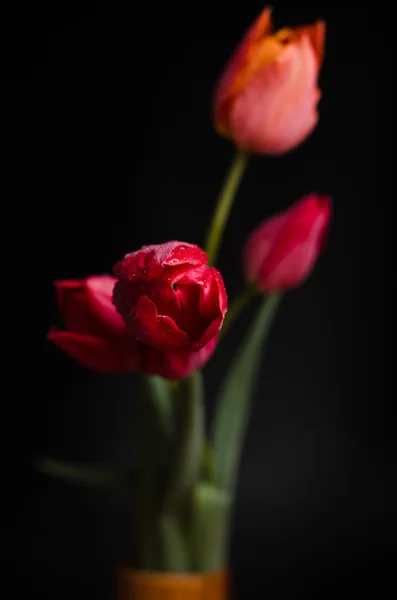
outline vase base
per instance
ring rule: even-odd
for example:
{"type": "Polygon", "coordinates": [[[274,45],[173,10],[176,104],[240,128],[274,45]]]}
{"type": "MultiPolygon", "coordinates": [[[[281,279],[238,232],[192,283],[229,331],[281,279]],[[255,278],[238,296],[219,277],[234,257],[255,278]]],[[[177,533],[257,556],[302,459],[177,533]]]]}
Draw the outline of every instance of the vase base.
{"type": "Polygon", "coordinates": [[[188,574],[160,573],[136,570],[126,567],[119,567],[117,581],[117,600],[228,600],[228,578],[226,569],[206,574],[188,574]]]}

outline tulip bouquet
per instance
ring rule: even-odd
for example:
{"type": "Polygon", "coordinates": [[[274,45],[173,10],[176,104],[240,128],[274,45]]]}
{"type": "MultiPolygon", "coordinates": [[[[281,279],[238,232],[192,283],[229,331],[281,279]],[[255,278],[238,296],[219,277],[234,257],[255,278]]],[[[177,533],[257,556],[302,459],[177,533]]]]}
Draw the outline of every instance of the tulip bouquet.
{"type": "MultiPolygon", "coordinates": [[[[247,288],[229,305],[223,277],[214,265],[229,213],[250,154],[281,155],[297,147],[313,130],[318,120],[317,107],[320,95],[317,82],[322,61],[325,31],[324,23],[272,32],[271,10],[267,7],[246,33],[217,84],[214,99],[214,121],[216,130],[236,146],[236,154],[215,207],[204,248],[184,241],[173,241],[145,246],[128,254],[115,265],[113,275],[98,275],[79,280],[57,281],[55,287],[65,329],[52,328],[47,338],[88,369],[112,373],[140,372],[145,383],[143,396],[142,447],[136,477],[131,478],[137,500],[135,549],[129,560],[134,570],[135,591],[142,588],[144,573],[223,574],[227,564],[230,533],[239,464],[264,342],[283,294],[302,283],[312,270],[321,249],[330,219],[331,205],[329,197],[313,193],[258,226],[245,243],[243,250],[243,265],[247,288]],[[239,315],[257,294],[264,297],[223,379],[208,429],[204,412],[204,390],[202,369],[215,351],[221,352],[224,337],[239,315]]],[[[74,475],[65,467],[48,460],[41,465],[48,473],[74,475]]],[[[205,598],[222,597],[221,587],[212,597],[208,588],[205,598]]]]}

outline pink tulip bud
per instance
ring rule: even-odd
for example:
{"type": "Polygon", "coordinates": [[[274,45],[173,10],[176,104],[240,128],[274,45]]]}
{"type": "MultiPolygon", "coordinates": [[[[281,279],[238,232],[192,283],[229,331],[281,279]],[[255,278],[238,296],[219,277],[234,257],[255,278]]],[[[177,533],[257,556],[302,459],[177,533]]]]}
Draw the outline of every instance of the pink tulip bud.
{"type": "Polygon", "coordinates": [[[318,120],[317,106],[321,95],[317,83],[323,58],[325,33],[325,23],[320,21],[312,25],[295,28],[286,28],[272,34],[271,8],[266,8],[247,32],[230,61],[218,83],[215,95],[214,108],[215,127],[220,134],[231,140],[239,147],[250,152],[272,155],[280,155],[293,149],[303,142],[313,130],[318,120]]]}
{"type": "Polygon", "coordinates": [[[281,291],[298,286],[307,278],[314,266],[323,245],[324,238],[328,228],[331,214],[331,199],[327,196],[313,193],[298,202],[289,209],[269,219],[259,226],[249,237],[244,249],[244,268],[247,281],[256,285],[261,292],[281,291]]]}

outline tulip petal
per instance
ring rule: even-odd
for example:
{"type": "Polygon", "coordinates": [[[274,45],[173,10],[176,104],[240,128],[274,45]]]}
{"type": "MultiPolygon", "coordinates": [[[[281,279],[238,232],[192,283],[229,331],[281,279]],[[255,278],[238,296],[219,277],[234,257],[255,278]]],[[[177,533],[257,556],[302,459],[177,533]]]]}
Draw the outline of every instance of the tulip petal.
{"type": "Polygon", "coordinates": [[[287,221],[277,236],[274,251],[269,253],[268,260],[264,262],[261,270],[260,279],[266,281],[267,289],[279,290],[293,287],[302,283],[308,276],[315,264],[321,248],[330,217],[330,199],[325,196],[317,197],[313,195],[307,198],[305,202],[296,207],[294,217],[287,221]]]}
{"type": "Polygon", "coordinates": [[[167,379],[178,379],[186,377],[191,374],[194,370],[201,368],[209,359],[212,355],[217,345],[217,337],[215,337],[201,349],[195,352],[191,352],[169,353],[161,352],[154,348],[141,344],[141,350],[142,362],[140,368],[141,372],[149,374],[158,375],[167,379]]]}
{"type": "Polygon", "coordinates": [[[268,256],[273,246],[275,240],[279,232],[286,223],[288,216],[284,213],[275,216],[267,220],[263,225],[258,227],[250,236],[244,248],[243,257],[245,274],[248,281],[253,282],[259,278],[261,267],[268,256]]]}
{"type": "Polygon", "coordinates": [[[84,291],[84,284],[83,280],[56,280],[54,283],[55,290],[59,308],[63,319],[69,311],[69,306],[73,298],[76,293],[84,291]]]}
{"type": "Polygon", "coordinates": [[[219,313],[219,311],[223,312],[226,298],[226,292],[221,275],[216,269],[207,265],[203,265],[187,271],[176,280],[177,288],[197,284],[199,288],[198,309],[201,315],[205,317],[212,317],[219,313]]]}
{"type": "Polygon", "coordinates": [[[132,322],[132,331],[137,339],[164,352],[177,352],[186,350],[190,347],[189,339],[186,333],[179,328],[173,319],[166,315],[158,315],[156,306],[152,300],[145,295],[142,295],[137,303],[135,317],[132,322]]]}
{"type": "Polygon", "coordinates": [[[132,338],[129,344],[117,346],[112,344],[104,339],[91,335],[87,335],[66,331],[61,331],[52,327],[47,337],[51,341],[61,348],[61,349],[86,367],[97,371],[111,373],[122,373],[134,370],[137,366],[139,359],[136,343],[132,338]]]}
{"type": "Polygon", "coordinates": [[[295,28],[295,32],[298,36],[307,35],[315,52],[317,59],[319,68],[321,67],[324,59],[324,53],[326,30],[326,25],[324,21],[319,21],[313,24],[295,28]]]}
{"type": "Polygon", "coordinates": [[[205,266],[189,271],[182,277],[178,281],[178,285],[187,285],[193,281],[199,286],[200,292],[198,306],[200,314],[208,319],[220,314],[223,316],[227,310],[227,294],[223,280],[219,271],[213,267],[209,267],[205,266]]]}
{"type": "Polygon", "coordinates": [[[228,297],[225,285],[222,277],[220,273],[217,269],[214,269],[215,273],[215,279],[216,277],[219,293],[219,308],[222,316],[224,317],[228,309],[228,297]]]}
{"type": "Polygon", "coordinates": [[[331,211],[331,199],[327,196],[312,194],[299,201],[288,210],[268,220],[253,232],[247,242],[244,252],[244,266],[247,279],[251,282],[256,282],[262,292],[282,290],[297,286],[307,277],[315,263],[324,241],[324,237],[328,228],[331,211]]]}
{"type": "Polygon", "coordinates": [[[219,300],[220,302],[218,285],[214,273],[215,269],[208,268],[201,278],[199,282],[198,282],[200,294],[199,295],[198,308],[201,315],[206,318],[209,319],[213,318],[219,315],[219,300]]]}
{"type": "Polygon", "coordinates": [[[79,333],[85,333],[93,335],[97,334],[99,330],[98,323],[91,311],[88,303],[84,289],[84,284],[83,280],[66,280],[55,282],[55,286],[58,303],[61,315],[66,329],[79,333]]]}
{"type": "Polygon", "coordinates": [[[217,345],[217,337],[213,337],[206,345],[196,352],[188,352],[176,354],[170,353],[163,354],[161,363],[157,363],[157,374],[170,379],[178,379],[186,377],[196,370],[204,366],[214,352],[217,345]]]}
{"type": "Polygon", "coordinates": [[[177,245],[163,262],[164,268],[163,274],[161,276],[162,279],[172,285],[176,283],[188,272],[195,269],[199,269],[207,264],[208,260],[207,254],[200,248],[192,244],[183,243],[179,243],[177,245]]]}
{"type": "Polygon", "coordinates": [[[246,32],[231,58],[227,66],[218,82],[214,99],[215,113],[215,123],[220,133],[228,134],[228,115],[230,104],[234,97],[244,86],[249,69],[251,49],[256,47],[257,43],[271,33],[272,25],[272,11],[270,7],[266,7],[255,21],[246,32]]]}
{"type": "MultiPolygon", "coordinates": [[[[172,248],[172,249],[167,256],[163,258],[162,263],[167,266],[174,266],[184,264],[194,266],[205,264],[209,261],[206,253],[202,249],[195,245],[181,242],[172,242],[168,244],[178,244],[172,248]]],[[[167,244],[163,245],[167,247],[167,244]]]]}
{"type": "Polygon", "coordinates": [[[166,314],[176,322],[180,308],[180,300],[173,287],[169,282],[165,282],[161,279],[155,279],[150,281],[145,295],[152,299],[156,306],[158,314],[166,314]]]}
{"type": "Polygon", "coordinates": [[[185,272],[187,268],[191,268],[208,262],[208,258],[205,252],[195,245],[189,243],[177,241],[172,241],[167,243],[148,246],[143,246],[140,250],[127,254],[124,259],[115,265],[114,272],[117,278],[136,282],[149,281],[156,278],[160,278],[172,284],[179,273],[185,272]]]}
{"type": "Polygon", "coordinates": [[[178,283],[175,287],[175,293],[177,294],[180,304],[180,308],[177,320],[177,324],[182,330],[186,332],[191,341],[195,341],[202,333],[202,319],[198,309],[198,303],[200,291],[198,284],[189,282],[191,283],[184,285],[178,283]]]}
{"type": "Polygon", "coordinates": [[[317,107],[319,92],[317,88],[318,66],[316,56],[307,35],[303,35],[298,41],[287,46],[278,59],[268,64],[258,71],[247,83],[243,90],[234,100],[229,116],[231,132],[238,146],[254,153],[281,154],[290,150],[299,145],[309,134],[315,126],[318,120],[317,107]]]}
{"type": "Polygon", "coordinates": [[[215,334],[219,333],[219,322],[218,317],[221,316],[222,320],[227,309],[227,296],[221,275],[217,269],[205,265],[187,272],[178,280],[177,287],[177,292],[181,300],[181,305],[183,309],[181,317],[178,321],[178,325],[187,332],[190,340],[194,344],[193,348],[197,349],[207,343],[215,334]],[[218,328],[216,331],[209,328],[214,319],[218,328]]]}
{"type": "Polygon", "coordinates": [[[223,323],[223,317],[219,317],[214,319],[206,329],[200,339],[192,345],[192,351],[196,351],[200,349],[205,346],[208,342],[218,335],[223,323]]]}
{"type": "Polygon", "coordinates": [[[137,251],[128,254],[114,266],[113,271],[115,276],[120,280],[137,284],[157,277],[162,273],[163,268],[155,258],[153,248],[148,246],[149,247],[144,247],[137,251]]]}
{"type": "Polygon", "coordinates": [[[90,308],[102,325],[108,329],[111,335],[124,335],[126,330],[125,323],[113,304],[112,299],[114,287],[117,279],[111,276],[105,275],[100,276],[92,276],[85,279],[85,289],[87,298],[90,308]]]}

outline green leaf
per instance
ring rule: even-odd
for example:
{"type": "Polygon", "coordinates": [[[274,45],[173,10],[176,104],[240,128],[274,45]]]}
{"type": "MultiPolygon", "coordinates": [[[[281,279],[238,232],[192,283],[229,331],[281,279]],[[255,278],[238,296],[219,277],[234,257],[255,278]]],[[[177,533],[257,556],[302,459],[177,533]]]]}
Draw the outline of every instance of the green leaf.
{"type": "Polygon", "coordinates": [[[162,564],[164,571],[169,572],[182,573],[190,571],[190,561],[185,532],[177,517],[167,515],[160,519],[160,536],[162,547],[162,553],[163,557],[162,564]]]}
{"type": "Polygon", "coordinates": [[[281,298],[281,294],[270,294],[261,306],[242,343],[239,347],[238,352],[229,369],[220,391],[216,406],[211,436],[215,464],[221,488],[234,494],[237,474],[244,440],[251,409],[252,398],[261,360],[263,342],[270,329],[277,308],[281,298]]]}
{"type": "Polygon", "coordinates": [[[66,481],[72,484],[94,486],[109,486],[132,485],[137,482],[137,474],[132,471],[118,467],[105,465],[91,465],[73,464],[43,456],[39,456],[35,462],[35,466],[40,473],[66,481]]]}
{"type": "Polygon", "coordinates": [[[169,475],[169,480],[164,497],[163,514],[172,514],[178,512],[185,502],[192,491],[200,472],[204,442],[204,418],[203,385],[201,372],[197,371],[180,382],[179,408],[180,412],[175,437],[175,442],[169,475]]]}
{"type": "Polygon", "coordinates": [[[231,505],[231,498],[228,493],[214,485],[202,482],[197,485],[194,492],[192,510],[190,540],[193,569],[199,572],[209,572],[224,568],[227,562],[228,541],[227,534],[231,505]]]}

